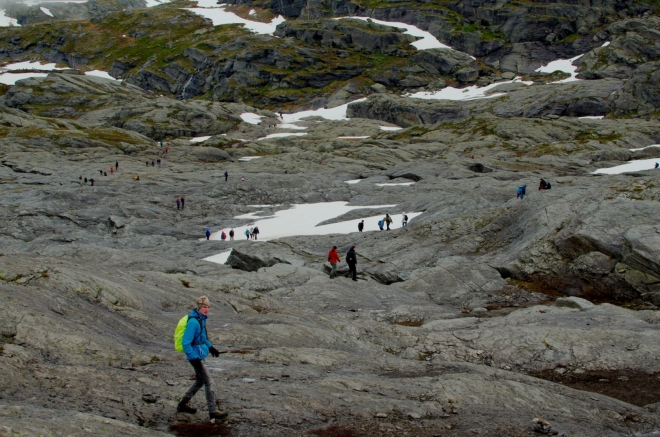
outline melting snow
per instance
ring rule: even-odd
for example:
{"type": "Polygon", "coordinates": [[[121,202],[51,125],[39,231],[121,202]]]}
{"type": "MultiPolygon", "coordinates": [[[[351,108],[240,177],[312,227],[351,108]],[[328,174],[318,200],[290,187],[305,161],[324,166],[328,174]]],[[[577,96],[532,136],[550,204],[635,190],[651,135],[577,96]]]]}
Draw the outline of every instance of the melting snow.
{"type": "Polygon", "coordinates": [[[415,184],[415,182],[407,182],[403,183],[378,183],[374,185],[381,186],[409,186],[415,184]]]}
{"type": "Polygon", "coordinates": [[[458,88],[448,87],[436,92],[418,92],[407,96],[422,99],[445,100],[456,100],[463,101],[498,97],[507,94],[505,93],[495,93],[488,95],[484,94],[488,91],[502,84],[517,83],[521,83],[526,85],[530,85],[534,82],[526,81],[521,81],[520,78],[515,78],[514,80],[494,83],[484,87],[479,87],[475,85],[464,88],[458,88]]]}
{"type": "Polygon", "coordinates": [[[300,126],[299,126],[295,124],[291,123],[282,123],[276,126],[279,129],[287,129],[304,130],[308,128],[300,126]]]}
{"type": "Polygon", "coordinates": [[[604,43],[601,47],[606,47],[610,45],[610,41],[608,41],[604,43]]]}
{"type": "Polygon", "coordinates": [[[203,136],[201,137],[195,137],[189,140],[190,142],[194,143],[198,143],[203,142],[212,137],[210,136],[203,136]]]}
{"type": "Polygon", "coordinates": [[[250,161],[252,160],[261,158],[261,156],[245,156],[240,158],[239,157],[239,161],[243,161],[245,162],[250,161]]]}
{"type": "Polygon", "coordinates": [[[399,22],[391,22],[379,20],[367,17],[340,17],[334,19],[359,19],[365,21],[369,19],[373,22],[378,24],[400,28],[405,30],[404,34],[408,34],[417,37],[422,38],[410,44],[419,50],[423,50],[435,48],[443,48],[452,49],[452,48],[442,43],[428,31],[424,31],[415,26],[399,22]]]}
{"type": "Polygon", "coordinates": [[[394,131],[403,129],[401,127],[383,126],[379,126],[380,129],[384,131],[394,131]]]}
{"type": "Polygon", "coordinates": [[[574,81],[578,81],[576,71],[578,67],[572,63],[584,55],[580,55],[570,59],[559,59],[551,62],[545,66],[539,68],[535,70],[535,72],[546,73],[552,73],[556,71],[561,71],[567,73],[571,75],[571,77],[552,83],[565,83],[574,81]]]}
{"type": "Polygon", "coordinates": [[[628,149],[631,151],[638,151],[653,147],[660,147],[660,144],[656,144],[654,145],[650,145],[645,147],[632,149],[628,149]]]}
{"type": "Polygon", "coordinates": [[[625,164],[613,167],[599,169],[592,173],[596,174],[620,174],[626,172],[632,172],[645,170],[654,169],[656,163],[660,162],[660,158],[655,158],[651,159],[637,160],[630,161],[625,164]]]}
{"type": "Polygon", "coordinates": [[[350,184],[356,184],[360,182],[361,180],[362,179],[358,179],[354,180],[344,181],[345,183],[350,184]]]}
{"type": "Polygon", "coordinates": [[[90,71],[86,71],[85,74],[86,75],[99,77],[111,80],[120,82],[122,81],[121,79],[117,79],[108,74],[107,72],[99,70],[92,70],[90,71]]]}
{"type": "Polygon", "coordinates": [[[42,64],[36,60],[36,62],[24,61],[25,62],[20,62],[6,65],[1,68],[11,70],[37,70],[50,71],[56,69],[56,64],[54,63],[42,64]]]}
{"type": "Polygon", "coordinates": [[[146,0],[146,7],[150,8],[151,7],[159,6],[159,5],[168,3],[171,1],[169,0],[146,0]]]}
{"type": "Polygon", "coordinates": [[[602,119],[605,117],[603,116],[584,116],[582,117],[578,117],[578,120],[587,119],[602,119]]]}
{"type": "Polygon", "coordinates": [[[256,125],[260,123],[262,118],[265,117],[252,113],[243,113],[239,116],[243,119],[244,122],[256,125]]]}
{"type": "Polygon", "coordinates": [[[258,15],[256,13],[256,10],[252,9],[250,10],[248,15],[254,16],[258,15]]]}
{"type": "Polygon", "coordinates": [[[46,77],[48,73],[7,73],[3,74],[0,74],[0,83],[8,85],[14,85],[18,81],[24,79],[40,77],[46,77]]]}
{"type": "Polygon", "coordinates": [[[227,260],[231,253],[231,250],[225,252],[205,258],[203,260],[212,262],[220,264],[225,264],[227,260]]]}
{"type": "Polygon", "coordinates": [[[348,120],[346,113],[347,112],[347,108],[350,103],[354,103],[366,100],[366,98],[362,98],[333,108],[324,108],[313,110],[303,111],[291,114],[283,114],[283,120],[287,123],[294,123],[306,117],[318,116],[328,120],[348,120]]]}
{"type": "Polygon", "coordinates": [[[369,136],[339,136],[338,139],[362,139],[369,138],[369,136]]]}
{"type": "Polygon", "coordinates": [[[54,16],[50,11],[50,10],[44,7],[40,7],[40,10],[45,14],[51,17],[55,17],[54,16]]]}
{"type": "Polygon", "coordinates": [[[19,26],[20,26],[15,18],[12,18],[5,15],[5,11],[2,9],[0,9],[0,27],[19,26]]]}
{"type": "MultiPolygon", "coordinates": [[[[293,236],[343,234],[357,232],[357,225],[360,220],[365,219],[365,231],[378,229],[377,222],[384,217],[384,213],[372,216],[319,226],[317,224],[344,214],[352,210],[359,209],[395,208],[397,205],[357,206],[349,206],[347,202],[326,202],[311,204],[295,204],[289,209],[275,212],[273,216],[263,217],[256,216],[260,211],[234,217],[238,219],[243,219],[252,221],[243,226],[235,226],[236,238],[245,237],[244,230],[258,225],[260,232],[258,241],[266,241],[293,236]]],[[[400,224],[403,214],[391,214],[394,224],[400,224]]],[[[210,235],[212,240],[219,240],[222,229],[210,235]]],[[[407,213],[409,220],[421,214],[421,212],[407,213]]],[[[223,229],[228,235],[230,229],[223,229]]]]}
{"type": "Polygon", "coordinates": [[[290,133],[275,133],[267,135],[264,137],[258,138],[256,141],[273,138],[277,138],[295,136],[304,136],[308,134],[306,133],[294,133],[288,132],[290,133]]]}
{"type": "Polygon", "coordinates": [[[186,8],[187,10],[212,20],[214,26],[229,24],[243,24],[245,28],[260,34],[268,34],[272,35],[276,29],[277,25],[286,21],[282,16],[275,17],[270,23],[266,23],[249,20],[242,18],[231,12],[225,11],[226,4],[218,5],[211,1],[206,0],[197,2],[198,8],[186,8]]]}

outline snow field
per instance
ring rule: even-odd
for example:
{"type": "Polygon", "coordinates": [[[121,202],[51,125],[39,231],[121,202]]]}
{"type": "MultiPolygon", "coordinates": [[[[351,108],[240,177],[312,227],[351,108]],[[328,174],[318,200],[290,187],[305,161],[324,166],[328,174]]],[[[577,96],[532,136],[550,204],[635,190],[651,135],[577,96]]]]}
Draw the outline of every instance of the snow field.
{"type": "Polygon", "coordinates": [[[40,7],[40,10],[45,14],[51,17],[55,17],[54,16],[50,11],[50,10],[44,7],[40,7]]]}
{"type": "Polygon", "coordinates": [[[365,21],[370,20],[375,23],[388,26],[404,29],[404,34],[408,34],[420,38],[420,39],[410,44],[419,50],[423,50],[435,48],[440,48],[453,49],[437,40],[437,38],[427,31],[422,30],[415,26],[399,22],[391,22],[379,20],[368,17],[356,17],[338,17],[337,20],[344,19],[357,19],[365,21]]]}
{"type": "Polygon", "coordinates": [[[20,26],[15,18],[12,18],[5,15],[5,10],[1,9],[0,10],[0,27],[20,26]]]}
{"type": "Polygon", "coordinates": [[[653,144],[655,145],[650,145],[645,147],[632,149],[628,149],[631,151],[638,151],[653,147],[660,147],[660,144],[653,144]]]}
{"type": "Polygon", "coordinates": [[[493,98],[505,95],[507,93],[494,93],[486,96],[486,92],[502,84],[517,83],[521,83],[526,85],[530,85],[534,82],[524,81],[520,80],[520,78],[516,78],[511,81],[498,82],[483,87],[479,87],[475,85],[464,88],[459,88],[447,87],[435,92],[418,92],[413,94],[409,94],[408,97],[432,100],[444,100],[465,101],[479,99],[493,98]]]}
{"type": "Polygon", "coordinates": [[[620,174],[626,172],[642,171],[645,170],[654,169],[656,163],[660,163],[660,158],[651,158],[653,159],[636,160],[630,161],[625,164],[613,167],[607,168],[602,168],[597,170],[592,173],[594,174],[607,174],[611,175],[620,174]]]}
{"type": "MultiPolygon", "coordinates": [[[[56,64],[54,63],[41,64],[40,62],[23,61],[21,62],[10,64],[0,67],[0,83],[9,85],[13,85],[20,80],[29,78],[46,77],[48,73],[25,72],[27,73],[12,73],[13,71],[22,70],[37,70],[47,72],[57,69],[56,64]]],[[[106,72],[99,70],[86,71],[84,75],[96,76],[115,81],[121,81],[114,78],[106,72]]]]}
{"type": "MultiPolygon", "coordinates": [[[[293,236],[340,234],[357,232],[357,223],[364,218],[365,224],[364,231],[373,231],[378,230],[377,222],[385,216],[381,214],[341,222],[317,226],[317,224],[341,215],[356,209],[367,209],[384,208],[393,209],[397,205],[361,206],[349,206],[347,202],[324,202],[312,204],[295,204],[289,209],[275,212],[273,216],[263,217],[256,216],[260,211],[234,217],[238,219],[250,220],[244,225],[235,227],[235,239],[246,238],[244,234],[246,228],[259,227],[260,232],[258,241],[266,241],[293,236]]],[[[400,227],[403,214],[390,214],[394,228],[400,227]]],[[[223,230],[228,235],[231,228],[220,230],[212,234],[210,239],[219,240],[223,230]]],[[[407,213],[409,221],[423,213],[419,212],[407,213]]],[[[220,257],[220,254],[208,258],[220,257]]]]}
{"type": "MultiPolygon", "coordinates": [[[[270,23],[266,23],[244,19],[231,12],[225,11],[226,4],[217,5],[213,0],[198,0],[196,8],[186,8],[187,10],[212,20],[214,26],[229,24],[243,24],[245,28],[259,34],[267,34],[272,35],[276,29],[278,25],[286,20],[281,16],[274,18],[270,23]]],[[[256,15],[256,13],[251,15],[256,15]]]]}
{"type": "Polygon", "coordinates": [[[210,136],[203,136],[201,137],[195,137],[190,139],[189,141],[192,143],[198,143],[203,142],[212,137],[210,136]]]}
{"type": "Polygon", "coordinates": [[[252,113],[242,113],[240,116],[243,121],[250,124],[256,125],[260,123],[261,123],[261,118],[265,117],[252,113]]]}
{"type": "Polygon", "coordinates": [[[363,98],[332,108],[322,108],[315,110],[302,111],[291,114],[283,114],[283,121],[287,124],[292,124],[307,117],[317,116],[329,120],[348,120],[346,113],[347,113],[347,108],[350,103],[354,103],[367,100],[363,98]]]}
{"type": "Polygon", "coordinates": [[[265,140],[263,139],[278,138],[296,136],[304,136],[308,134],[306,133],[294,133],[290,132],[288,133],[277,133],[269,134],[264,137],[259,138],[255,141],[265,140]]]}

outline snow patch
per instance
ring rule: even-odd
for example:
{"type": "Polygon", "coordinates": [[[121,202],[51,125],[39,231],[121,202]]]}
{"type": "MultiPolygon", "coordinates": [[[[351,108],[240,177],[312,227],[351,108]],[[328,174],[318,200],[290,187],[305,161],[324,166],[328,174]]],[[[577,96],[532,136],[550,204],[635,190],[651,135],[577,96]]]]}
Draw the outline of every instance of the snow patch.
{"type": "Polygon", "coordinates": [[[605,47],[609,46],[611,42],[610,41],[606,41],[601,47],[605,47]]]}
{"type": "Polygon", "coordinates": [[[464,88],[459,88],[447,87],[435,92],[418,92],[413,94],[409,94],[408,97],[433,100],[443,100],[466,101],[471,100],[493,98],[505,95],[507,93],[494,93],[486,96],[486,92],[502,84],[517,83],[528,85],[534,84],[530,81],[523,81],[518,78],[516,78],[511,81],[498,82],[483,87],[479,87],[475,85],[464,88]]]}
{"type": "Polygon", "coordinates": [[[252,113],[242,113],[240,116],[244,122],[256,125],[260,123],[262,118],[265,117],[252,113]]]}
{"type": "MultiPolygon", "coordinates": [[[[357,232],[357,225],[360,220],[365,219],[365,226],[364,231],[373,231],[378,230],[377,222],[384,217],[384,213],[372,216],[319,226],[318,224],[356,209],[393,208],[397,205],[357,206],[349,206],[347,202],[327,202],[311,204],[295,204],[288,209],[275,212],[273,216],[263,217],[256,216],[259,211],[234,217],[251,221],[243,227],[233,227],[238,236],[245,237],[243,228],[259,227],[260,232],[258,241],[266,241],[293,236],[344,234],[357,232]]],[[[218,240],[223,230],[228,233],[227,228],[211,234],[210,240],[218,240]]],[[[401,223],[402,214],[391,214],[394,223],[401,223]]],[[[406,213],[410,220],[423,213],[421,212],[406,213]]]]}
{"type": "Polygon", "coordinates": [[[28,61],[25,61],[6,65],[1,67],[2,69],[13,70],[33,70],[50,71],[56,69],[56,64],[54,63],[41,64],[41,63],[37,61],[33,62],[28,61]]]}
{"type": "Polygon", "coordinates": [[[246,156],[239,158],[238,161],[248,162],[249,161],[256,159],[262,158],[262,156],[246,156]]]}
{"type": "Polygon", "coordinates": [[[273,138],[279,138],[295,136],[304,136],[308,134],[306,133],[294,133],[291,132],[287,133],[277,133],[269,134],[264,137],[259,138],[255,141],[258,141],[273,138]]]}
{"type": "Polygon", "coordinates": [[[375,185],[383,187],[386,186],[409,186],[415,184],[415,182],[407,182],[403,183],[376,183],[375,185]]]}
{"type": "Polygon", "coordinates": [[[299,126],[295,124],[291,123],[282,123],[276,126],[279,129],[285,129],[304,130],[308,128],[300,126],[299,126]]]}
{"type": "Polygon", "coordinates": [[[577,79],[577,66],[573,65],[573,62],[584,55],[579,55],[575,57],[570,59],[559,59],[551,62],[546,65],[535,70],[535,72],[544,73],[552,73],[556,71],[561,71],[567,73],[571,75],[569,78],[554,82],[551,82],[557,84],[571,82],[575,81],[579,81],[581,79],[577,79]]]}
{"type": "Polygon", "coordinates": [[[169,0],[146,0],[146,7],[149,8],[157,6],[168,3],[171,1],[169,0]]]}
{"type": "Polygon", "coordinates": [[[46,77],[48,73],[5,73],[0,75],[0,83],[8,85],[15,85],[16,82],[23,79],[42,77],[46,77]]]}
{"type": "Polygon", "coordinates": [[[230,251],[223,252],[216,255],[213,255],[203,259],[203,260],[219,264],[225,264],[227,261],[232,251],[233,250],[228,250],[230,251]]]}
{"type": "Polygon", "coordinates": [[[0,9],[0,27],[20,26],[15,18],[12,18],[5,15],[5,10],[1,9],[0,9]]]}
{"type": "Polygon", "coordinates": [[[40,7],[40,10],[45,14],[51,17],[55,17],[54,16],[50,11],[50,10],[44,7],[40,7]]]}
{"type": "Polygon", "coordinates": [[[368,17],[340,17],[336,20],[345,19],[357,19],[365,21],[370,20],[375,23],[388,26],[404,29],[404,34],[408,34],[420,38],[422,38],[410,44],[419,50],[423,50],[437,48],[453,49],[437,40],[437,38],[427,31],[422,30],[415,26],[399,22],[391,22],[379,20],[368,17]]]}
{"type": "Polygon", "coordinates": [[[344,181],[345,183],[350,184],[356,184],[360,182],[361,180],[362,179],[358,179],[354,180],[344,181]]]}
{"type": "Polygon", "coordinates": [[[363,139],[368,138],[371,136],[339,136],[338,139],[363,139]]]}
{"type": "Polygon", "coordinates": [[[229,24],[243,24],[245,28],[259,34],[268,34],[272,35],[275,31],[277,26],[287,20],[280,16],[274,18],[270,23],[266,23],[249,20],[242,18],[231,12],[225,10],[226,5],[213,5],[209,7],[207,1],[198,1],[198,8],[186,8],[187,10],[212,20],[214,26],[229,24]]]}
{"type": "Polygon", "coordinates": [[[593,172],[593,174],[611,174],[609,175],[620,174],[626,172],[630,172],[641,171],[645,170],[654,169],[656,163],[660,162],[660,158],[651,158],[653,159],[636,160],[630,161],[625,164],[613,167],[599,169],[593,172]]]}
{"type": "Polygon", "coordinates": [[[212,137],[210,136],[203,136],[201,137],[195,137],[190,139],[189,141],[193,143],[198,143],[203,142],[212,137]]]}
{"type": "Polygon", "coordinates": [[[248,15],[252,16],[256,16],[257,14],[256,15],[256,10],[252,9],[251,9],[248,14],[248,15]]]}
{"type": "Polygon", "coordinates": [[[117,79],[108,74],[107,72],[99,70],[90,70],[92,71],[87,71],[86,70],[85,75],[93,76],[115,81],[119,82],[123,81],[121,79],[117,79]]]}
{"type": "Polygon", "coordinates": [[[604,118],[604,116],[585,116],[581,117],[578,117],[578,120],[587,119],[599,119],[599,120],[604,118]]]}
{"type": "Polygon", "coordinates": [[[318,116],[328,120],[348,120],[346,113],[347,113],[347,108],[350,103],[354,103],[364,101],[367,99],[363,98],[348,103],[346,104],[331,108],[322,108],[315,110],[310,110],[289,114],[283,114],[283,120],[287,123],[294,123],[306,117],[318,116]]]}
{"type": "Polygon", "coordinates": [[[653,144],[655,145],[650,145],[645,147],[632,149],[628,149],[631,151],[637,151],[644,150],[648,148],[655,147],[660,147],[660,144],[653,144]]]}
{"type": "Polygon", "coordinates": [[[400,127],[384,126],[379,126],[380,129],[384,131],[394,131],[404,129],[400,127]]]}

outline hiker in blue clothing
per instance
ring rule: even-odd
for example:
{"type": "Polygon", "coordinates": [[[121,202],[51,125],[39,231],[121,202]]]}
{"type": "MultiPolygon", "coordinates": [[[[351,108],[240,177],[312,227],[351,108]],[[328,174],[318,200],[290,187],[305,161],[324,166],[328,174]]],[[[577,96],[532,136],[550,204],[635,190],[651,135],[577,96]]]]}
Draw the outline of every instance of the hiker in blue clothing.
{"type": "Polygon", "coordinates": [[[381,219],[382,220],[378,221],[378,225],[381,231],[385,229],[384,228],[385,221],[381,219]]]}
{"type": "Polygon", "coordinates": [[[524,186],[519,186],[517,190],[517,196],[515,196],[521,200],[523,200],[526,193],[526,185],[522,185],[524,186]]]}
{"type": "Polygon", "coordinates": [[[251,235],[251,233],[249,229],[246,229],[244,233],[246,236],[247,240],[249,240],[251,235]]]}
{"type": "Polygon", "coordinates": [[[654,169],[655,168],[656,169],[660,167],[658,166],[660,166],[658,162],[656,162],[655,165],[654,169]]]}
{"type": "Polygon", "coordinates": [[[187,404],[197,392],[204,386],[209,414],[211,420],[223,420],[227,417],[227,413],[221,413],[218,409],[218,402],[213,388],[214,382],[204,362],[209,353],[214,357],[221,355],[218,350],[214,348],[207,336],[206,323],[210,307],[210,302],[207,296],[201,296],[197,301],[197,308],[192,310],[188,316],[188,320],[182,340],[182,346],[187,358],[194,369],[196,377],[195,381],[182,398],[177,407],[177,411],[195,414],[197,409],[187,404]]]}
{"type": "Polygon", "coordinates": [[[210,232],[207,228],[205,234],[206,235],[206,239],[209,240],[210,238],[211,233],[210,232]]]}

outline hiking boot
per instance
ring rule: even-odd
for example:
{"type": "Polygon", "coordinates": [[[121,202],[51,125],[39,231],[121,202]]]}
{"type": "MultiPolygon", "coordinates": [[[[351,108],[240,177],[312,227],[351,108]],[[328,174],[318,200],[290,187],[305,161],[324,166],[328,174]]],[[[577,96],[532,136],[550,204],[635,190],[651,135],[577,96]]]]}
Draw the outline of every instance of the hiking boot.
{"type": "Polygon", "coordinates": [[[216,410],[216,411],[209,413],[210,418],[212,422],[215,421],[225,421],[228,416],[228,414],[226,413],[221,413],[220,411],[216,410]]]}
{"type": "Polygon", "coordinates": [[[191,414],[196,414],[197,410],[197,409],[193,407],[188,404],[189,399],[188,399],[183,398],[179,403],[177,407],[177,411],[180,412],[191,414]]]}

